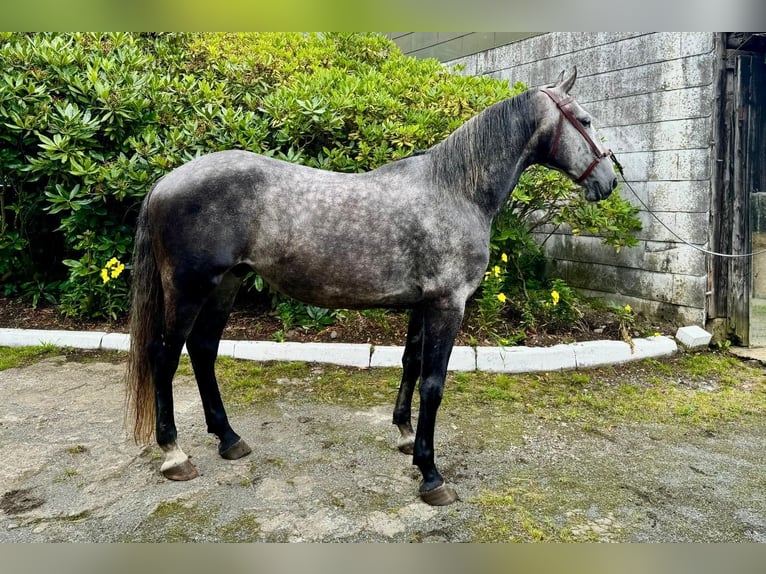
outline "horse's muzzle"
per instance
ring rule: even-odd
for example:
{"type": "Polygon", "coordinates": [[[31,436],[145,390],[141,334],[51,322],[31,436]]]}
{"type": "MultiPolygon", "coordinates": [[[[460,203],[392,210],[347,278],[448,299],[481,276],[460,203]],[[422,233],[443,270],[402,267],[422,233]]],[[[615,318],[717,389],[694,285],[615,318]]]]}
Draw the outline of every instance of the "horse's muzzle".
{"type": "Polygon", "coordinates": [[[585,197],[589,202],[596,202],[607,198],[617,186],[618,182],[616,177],[614,177],[609,184],[605,185],[598,181],[593,182],[591,187],[586,188],[585,197]]]}

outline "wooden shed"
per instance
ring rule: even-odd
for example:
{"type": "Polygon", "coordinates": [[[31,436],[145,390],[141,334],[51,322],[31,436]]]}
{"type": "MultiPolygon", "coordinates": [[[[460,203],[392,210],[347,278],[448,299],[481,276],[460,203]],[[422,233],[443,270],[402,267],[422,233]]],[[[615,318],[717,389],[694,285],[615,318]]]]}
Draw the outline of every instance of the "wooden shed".
{"type": "MultiPolygon", "coordinates": [[[[652,213],[641,207],[642,229],[639,246],[619,252],[602,245],[598,237],[574,236],[560,229],[546,243],[546,250],[556,263],[558,274],[587,295],[601,297],[680,324],[697,324],[744,345],[766,345],[766,252],[752,257],[725,258],[707,254],[703,250],[739,255],[766,250],[766,175],[764,161],[766,142],[764,104],[766,97],[766,33],[665,32],[651,33],[610,32],[521,34],[493,33],[454,33],[448,34],[388,33],[398,44],[411,54],[439,58],[447,65],[462,64],[463,73],[487,75],[536,87],[552,82],[562,69],[578,68],[578,78],[573,95],[593,114],[599,132],[624,165],[626,179],[652,213]]],[[[624,185],[621,194],[638,205],[638,201],[624,185]]]]}

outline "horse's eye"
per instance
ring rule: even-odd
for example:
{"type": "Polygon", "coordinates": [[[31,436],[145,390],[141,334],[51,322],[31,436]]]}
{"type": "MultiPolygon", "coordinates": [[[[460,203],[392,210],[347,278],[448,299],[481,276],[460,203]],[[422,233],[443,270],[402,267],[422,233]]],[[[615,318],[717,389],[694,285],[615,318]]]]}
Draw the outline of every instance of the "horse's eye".
{"type": "Polygon", "coordinates": [[[582,118],[578,121],[580,121],[582,125],[586,128],[590,128],[591,126],[591,122],[590,118],[582,118]]]}

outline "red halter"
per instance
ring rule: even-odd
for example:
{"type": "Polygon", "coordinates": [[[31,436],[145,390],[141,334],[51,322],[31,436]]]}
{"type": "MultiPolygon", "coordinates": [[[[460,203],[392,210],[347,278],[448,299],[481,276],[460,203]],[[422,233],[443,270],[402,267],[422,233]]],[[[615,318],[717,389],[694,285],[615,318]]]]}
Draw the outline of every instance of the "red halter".
{"type": "Polygon", "coordinates": [[[548,88],[541,88],[541,91],[548,95],[557,106],[561,112],[555,133],[548,156],[549,158],[553,158],[557,151],[562,132],[563,125],[563,121],[565,117],[582,135],[591,148],[595,156],[595,159],[575,182],[579,184],[586,179],[599,163],[603,159],[613,157],[612,151],[607,149],[603,152],[593,140],[583,126],[566,106],[572,102],[573,98],[569,96],[560,101],[555,94],[548,88]]]}

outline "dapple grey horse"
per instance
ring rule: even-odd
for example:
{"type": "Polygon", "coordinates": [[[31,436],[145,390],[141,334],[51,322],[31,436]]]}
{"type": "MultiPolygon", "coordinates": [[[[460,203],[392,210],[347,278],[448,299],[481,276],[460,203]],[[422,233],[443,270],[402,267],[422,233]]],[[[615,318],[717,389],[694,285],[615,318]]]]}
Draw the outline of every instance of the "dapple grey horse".
{"type": "Polygon", "coordinates": [[[186,344],[202,400],[208,431],[220,438],[219,454],[233,460],[252,451],[229,424],[214,370],[219,342],[244,272],[254,269],[275,289],[306,303],[327,308],[406,308],[411,309],[400,386],[392,420],[401,433],[398,446],[422,472],[419,496],[430,505],[447,505],[458,499],[438,471],[434,459],[434,431],[450,354],[463,317],[466,302],[480,284],[488,264],[490,227],[525,168],[536,162],[558,169],[582,185],[587,201],[605,199],[618,184],[610,153],[600,145],[587,112],[569,96],[577,71],[546,88],[528,91],[483,110],[431,149],[365,173],[351,174],[312,169],[245,151],[220,151],[193,159],[160,179],[146,196],[139,215],[133,261],[131,335],[127,380],[136,441],[150,441],[153,432],[166,457],[160,471],[170,480],[190,480],[198,473],[177,442],[172,385],[182,348],[186,344]],[[420,401],[416,432],[411,425],[411,401],[418,380],[420,401]]]}

